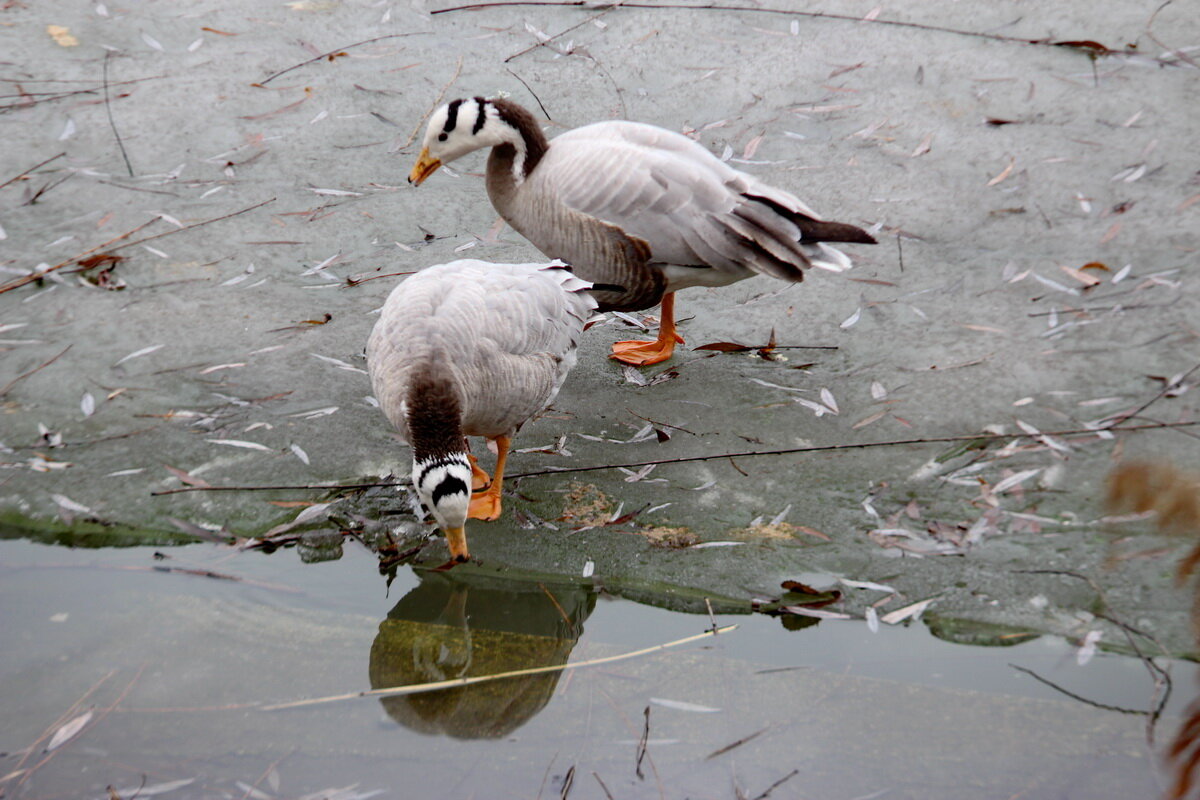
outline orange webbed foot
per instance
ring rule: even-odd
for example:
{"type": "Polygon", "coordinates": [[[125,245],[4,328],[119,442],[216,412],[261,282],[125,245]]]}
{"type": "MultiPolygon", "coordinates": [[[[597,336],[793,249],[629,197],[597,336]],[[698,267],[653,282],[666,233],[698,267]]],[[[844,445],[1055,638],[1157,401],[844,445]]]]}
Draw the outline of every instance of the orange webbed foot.
{"type": "Polygon", "coordinates": [[[671,358],[676,343],[683,343],[684,339],[677,334],[673,334],[671,338],[666,340],[640,341],[634,340],[617,342],[612,345],[612,352],[610,357],[618,361],[635,366],[646,366],[662,362],[671,358]]]}
{"type": "Polygon", "coordinates": [[[494,491],[489,490],[473,494],[468,511],[468,518],[486,521],[493,521],[500,517],[502,509],[502,503],[499,491],[494,491]]]}

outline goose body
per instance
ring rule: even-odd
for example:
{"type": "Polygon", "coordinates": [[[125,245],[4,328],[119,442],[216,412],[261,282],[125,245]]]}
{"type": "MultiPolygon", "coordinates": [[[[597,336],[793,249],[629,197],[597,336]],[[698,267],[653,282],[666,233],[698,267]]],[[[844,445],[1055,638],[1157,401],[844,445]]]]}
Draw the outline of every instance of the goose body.
{"type": "Polygon", "coordinates": [[[509,441],[522,425],[552,402],[576,359],[577,340],[597,302],[585,291],[592,287],[561,264],[498,264],[474,260],[461,260],[429,267],[401,282],[388,297],[367,344],[368,371],[381,410],[413,450],[412,481],[421,499],[446,534],[455,560],[469,559],[463,528],[467,517],[493,519],[499,516],[501,483],[509,441]],[[470,496],[470,486],[490,481],[469,455],[465,436],[481,436],[498,443],[497,469],[486,490],[470,496]]]}
{"type": "Polygon", "coordinates": [[[618,343],[616,357],[630,363],[652,363],[668,358],[675,342],[672,294],[690,286],[722,286],[760,273],[791,281],[802,281],[805,269],[814,266],[839,271],[849,268],[850,259],[827,242],[874,243],[870,234],[851,224],[824,221],[797,197],[730,167],[692,139],[660,127],[625,121],[600,122],[571,130],[548,142],[530,112],[507,100],[475,98],[448,103],[431,116],[422,152],[409,178],[418,185],[442,164],[483,147],[492,147],[487,166],[487,190],[494,207],[509,224],[548,256],[564,260],[582,277],[593,282],[601,310],[640,310],[663,302],[663,323],[657,343],[618,343]]]}

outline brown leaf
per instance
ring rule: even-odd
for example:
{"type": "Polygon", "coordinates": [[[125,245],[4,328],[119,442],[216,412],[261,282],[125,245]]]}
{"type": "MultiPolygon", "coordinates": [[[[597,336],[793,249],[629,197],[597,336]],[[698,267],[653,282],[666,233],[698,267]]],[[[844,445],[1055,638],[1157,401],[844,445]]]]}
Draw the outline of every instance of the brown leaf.
{"type": "Polygon", "coordinates": [[[723,352],[746,352],[757,349],[756,347],[743,345],[735,342],[717,342],[695,347],[694,350],[709,350],[723,352]]]}
{"type": "Polygon", "coordinates": [[[208,487],[211,485],[202,479],[193,477],[189,473],[171,466],[164,464],[164,468],[177,477],[182,482],[187,485],[198,487],[208,487]]]}
{"type": "Polygon", "coordinates": [[[1098,42],[1091,40],[1069,40],[1067,41],[1052,42],[1053,46],[1065,47],[1084,51],[1094,56],[1107,55],[1112,52],[1109,48],[1098,42]]]}

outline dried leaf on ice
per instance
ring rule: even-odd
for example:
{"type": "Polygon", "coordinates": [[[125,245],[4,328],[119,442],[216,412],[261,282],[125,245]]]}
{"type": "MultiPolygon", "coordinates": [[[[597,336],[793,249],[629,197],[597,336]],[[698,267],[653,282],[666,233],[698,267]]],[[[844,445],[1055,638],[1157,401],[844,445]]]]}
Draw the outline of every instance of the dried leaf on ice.
{"type": "Polygon", "coordinates": [[[211,443],[242,448],[268,452],[272,451],[270,448],[258,443],[243,440],[221,439],[209,439],[205,440],[211,443]]]}
{"type": "Polygon", "coordinates": [[[79,42],[77,38],[69,33],[69,28],[52,24],[46,26],[46,31],[60,47],[71,47],[78,46],[79,42]]]}
{"type": "Polygon", "coordinates": [[[986,184],[988,187],[996,185],[1008,178],[1015,168],[1015,159],[1010,159],[1009,164],[998,174],[994,177],[986,184]]]}

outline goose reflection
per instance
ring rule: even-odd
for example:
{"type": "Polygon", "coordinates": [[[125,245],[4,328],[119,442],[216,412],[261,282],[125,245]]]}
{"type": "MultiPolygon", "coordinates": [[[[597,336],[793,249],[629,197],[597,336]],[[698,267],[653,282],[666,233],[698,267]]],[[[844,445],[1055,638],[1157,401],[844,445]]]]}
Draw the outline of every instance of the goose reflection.
{"type": "MultiPolygon", "coordinates": [[[[420,584],[401,599],[383,621],[370,651],[369,679],[373,689],[475,676],[566,663],[595,604],[596,596],[584,587],[507,580],[491,576],[470,575],[458,571],[420,573],[420,584]]],[[[561,672],[555,672],[505,679],[428,693],[380,698],[389,717],[415,731],[464,739],[499,738],[508,735],[539,713],[553,694],[561,672]]]]}

